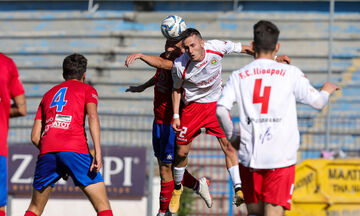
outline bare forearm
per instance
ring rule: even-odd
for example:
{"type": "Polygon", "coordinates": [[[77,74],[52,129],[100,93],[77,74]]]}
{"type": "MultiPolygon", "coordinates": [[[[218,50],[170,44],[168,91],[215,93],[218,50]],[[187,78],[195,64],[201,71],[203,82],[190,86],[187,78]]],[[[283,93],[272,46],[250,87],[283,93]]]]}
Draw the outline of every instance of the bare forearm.
{"type": "Polygon", "coordinates": [[[20,95],[13,98],[14,104],[12,104],[10,111],[10,118],[22,116],[25,116],[27,113],[27,109],[25,97],[24,95],[20,95]]]}
{"type": "Polygon", "coordinates": [[[179,110],[181,97],[181,93],[179,89],[173,89],[172,95],[173,111],[174,114],[179,114],[179,110]]]}
{"type": "Polygon", "coordinates": [[[171,70],[173,65],[173,62],[167,59],[165,59],[161,57],[157,56],[153,56],[142,54],[140,57],[141,61],[142,60],[149,65],[156,68],[160,69],[171,70]]]}
{"type": "Polygon", "coordinates": [[[42,121],[38,119],[35,119],[31,133],[31,140],[34,145],[39,149],[40,149],[40,142],[42,130],[42,121]]]}
{"type": "Polygon", "coordinates": [[[146,82],[147,83],[142,84],[143,88],[145,89],[150,87],[154,85],[155,83],[155,77],[153,77],[146,82]]]}
{"type": "Polygon", "coordinates": [[[95,153],[100,153],[101,155],[100,138],[100,124],[99,119],[97,115],[89,115],[88,118],[90,133],[93,141],[95,153]]]}

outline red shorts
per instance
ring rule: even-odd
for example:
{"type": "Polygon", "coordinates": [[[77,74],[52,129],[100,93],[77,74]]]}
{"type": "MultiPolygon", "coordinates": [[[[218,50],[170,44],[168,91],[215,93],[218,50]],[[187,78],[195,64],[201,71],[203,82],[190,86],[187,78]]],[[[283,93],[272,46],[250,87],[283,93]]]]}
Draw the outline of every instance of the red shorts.
{"type": "Polygon", "coordinates": [[[292,166],[274,169],[264,169],[254,170],[254,169],[245,167],[239,164],[240,173],[242,184],[242,188],[244,195],[245,203],[258,203],[259,200],[269,203],[282,206],[286,209],[290,211],[291,204],[291,200],[294,187],[295,173],[295,165],[292,166]]]}
{"type": "Polygon", "coordinates": [[[198,136],[201,132],[200,128],[204,127],[206,129],[206,133],[218,137],[226,137],[217,119],[216,114],[216,110],[217,102],[213,102],[211,103],[191,103],[183,107],[182,111],[181,118],[180,117],[182,131],[176,135],[176,144],[183,145],[189,144],[192,140],[198,136]]]}

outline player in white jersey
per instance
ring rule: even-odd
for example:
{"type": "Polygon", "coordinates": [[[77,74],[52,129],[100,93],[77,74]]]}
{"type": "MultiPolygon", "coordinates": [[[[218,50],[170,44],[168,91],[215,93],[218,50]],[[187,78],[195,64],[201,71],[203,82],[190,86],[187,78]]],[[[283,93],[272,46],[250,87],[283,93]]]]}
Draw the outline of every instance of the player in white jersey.
{"type": "Polygon", "coordinates": [[[323,108],[327,103],[330,94],[340,88],[334,84],[329,82],[324,84],[320,92],[314,88],[301,70],[295,66],[278,63],[273,60],[275,55],[279,48],[278,38],[279,30],[274,24],[268,21],[259,21],[254,27],[254,41],[252,45],[255,52],[255,60],[241,69],[234,71],[223,89],[221,97],[217,105],[217,115],[220,123],[228,139],[239,148],[240,171],[245,202],[250,215],[284,215],[284,209],[290,209],[295,173],[295,166],[299,144],[299,132],[297,124],[296,101],[309,105],[317,109],[323,108]],[[233,131],[233,125],[229,113],[235,101],[238,105],[240,124],[240,134],[233,131]]]}
{"type": "Polygon", "coordinates": [[[240,179],[236,151],[226,139],[224,134],[216,118],[216,103],[221,93],[222,84],[221,75],[222,67],[221,63],[223,55],[233,53],[253,53],[249,46],[244,46],[240,43],[236,43],[229,41],[225,41],[213,40],[205,42],[202,38],[200,33],[195,29],[189,28],[182,33],[183,47],[186,53],[174,61],[172,72],[174,85],[173,94],[173,108],[174,112],[173,127],[177,133],[176,137],[177,153],[174,164],[174,175],[175,187],[169,207],[170,212],[175,213],[178,211],[180,198],[182,191],[181,181],[187,164],[187,156],[190,149],[192,140],[200,134],[200,129],[204,127],[208,134],[216,136],[225,154],[227,168],[232,179],[238,197],[237,201],[240,202],[242,198],[240,187],[240,179]],[[181,97],[185,104],[180,115],[179,109],[181,97]]]}

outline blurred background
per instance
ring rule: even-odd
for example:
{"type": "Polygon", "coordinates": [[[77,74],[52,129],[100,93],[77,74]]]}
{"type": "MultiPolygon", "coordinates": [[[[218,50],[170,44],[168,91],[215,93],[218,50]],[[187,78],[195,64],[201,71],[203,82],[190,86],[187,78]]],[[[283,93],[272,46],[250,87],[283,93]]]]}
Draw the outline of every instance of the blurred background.
{"type": "MultiPolygon", "coordinates": [[[[299,164],[307,159],[327,158],[341,161],[329,169],[326,165],[310,168],[317,178],[302,173],[295,190],[293,207],[296,211],[296,190],[304,186],[309,198],[304,195],[299,202],[306,201],[310,213],[299,211],[288,215],[360,215],[360,167],[359,163],[360,147],[360,2],[349,0],[328,1],[268,0],[218,0],[130,1],[114,0],[90,1],[86,0],[72,1],[68,0],[36,1],[0,1],[0,50],[15,61],[26,92],[28,115],[23,118],[11,119],[8,141],[10,149],[9,164],[9,177],[10,197],[8,211],[12,216],[22,215],[30,201],[32,176],[37,153],[30,143],[30,133],[34,117],[42,96],[48,89],[62,81],[62,60],[68,55],[75,52],[83,54],[88,60],[87,82],[97,89],[100,97],[99,108],[102,132],[101,140],[104,151],[104,176],[115,215],[155,215],[158,209],[159,179],[156,162],[152,150],[153,89],[149,88],[142,93],[126,93],[125,89],[130,85],[140,85],[155,75],[155,70],[139,60],[128,68],[124,66],[126,56],[132,53],[139,52],[158,56],[164,49],[165,39],[160,32],[160,23],[166,16],[174,14],[181,16],[188,26],[199,29],[205,39],[233,40],[248,44],[252,41],[252,26],[262,18],[274,22],[280,29],[280,55],[289,55],[292,64],[301,68],[314,86],[318,88],[327,80],[337,83],[342,89],[333,96],[329,105],[321,112],[298,103],[298,120],[301,137],[301,144],[298,156],[299,164]],[[322,189],[321,184],[329,184],[324,179],[332,177],[334,181],[344,181],[343,185],[338,182],[332,183],[331,192],[319,199],[311,198],[322,189]],[[335,184],[339,184],[339,190],[335,190],[335,184]]],[[[194,141],[190,157],[189,169],[196,177],[206,176],[211,179],[211,192],[214,198],[214,206],[209,210],[198,197],[189,192],[184,199],[184,215],[247,215],[244,206],[237,208],[232,205],[232,186],[224,162],[224,156],[216,139],[202,135],[194,141]]],[[[90,204],[70,183],[59,182],[43,215],[96,215],[90,204]]],[[[222,77],[225,83],[232,71],[249,63],[253,58],[243,55],[229,55],[224,57],[222,77]]],[[[314,163],[310,162],[304,167],[311,167],[314,163]]]]}

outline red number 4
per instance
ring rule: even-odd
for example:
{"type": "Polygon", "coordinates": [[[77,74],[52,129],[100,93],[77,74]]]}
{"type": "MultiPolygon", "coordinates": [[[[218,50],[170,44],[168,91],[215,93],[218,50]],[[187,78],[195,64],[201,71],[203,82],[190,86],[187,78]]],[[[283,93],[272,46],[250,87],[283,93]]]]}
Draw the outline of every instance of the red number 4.
{"type": "Polygon", "coordinates": [[[253,104],[260,103],[262,104],[261,109],[261,114],[265,114],[268,113],[268,109],[269,101],[270,96],[271,86],[265,86],[263,96],[260,96],[262,81],[262,79],[256,79],[255,82],[253,98],[253,104]]]}

